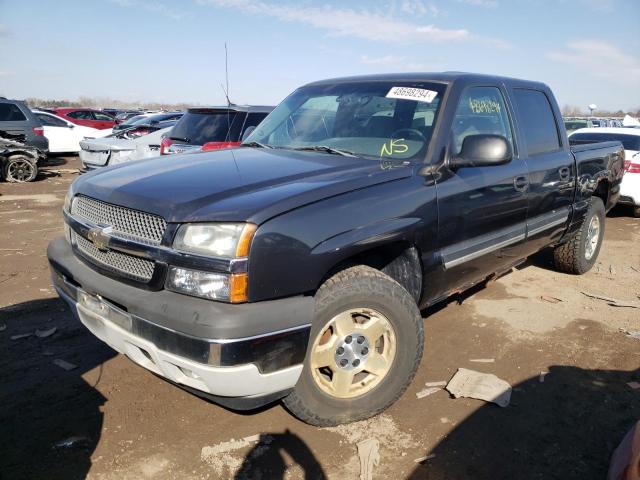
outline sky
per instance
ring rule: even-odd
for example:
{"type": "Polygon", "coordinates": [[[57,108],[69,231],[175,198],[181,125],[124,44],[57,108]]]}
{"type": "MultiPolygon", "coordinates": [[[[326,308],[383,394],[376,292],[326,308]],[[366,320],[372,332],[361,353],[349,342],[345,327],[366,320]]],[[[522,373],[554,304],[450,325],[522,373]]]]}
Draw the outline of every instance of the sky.
{"type": "Polygon", "coordinates": [[[83,96],[138,101],[207,104],[224,104],[224,42],[229,50],[229,96],[235,104],[276,104],[297,87],[315,80],[360,74],[406,72],[463,71],[496,74],[541,81],[550,85],[561,105],[574,105],[584,109],[593,102],[602,109],[625,110],[640,108],[640,0],[355,0],[351,1],[273,0],[0,0],[0,96],[19,98],[31,97],[75,100],[83,96]]]}

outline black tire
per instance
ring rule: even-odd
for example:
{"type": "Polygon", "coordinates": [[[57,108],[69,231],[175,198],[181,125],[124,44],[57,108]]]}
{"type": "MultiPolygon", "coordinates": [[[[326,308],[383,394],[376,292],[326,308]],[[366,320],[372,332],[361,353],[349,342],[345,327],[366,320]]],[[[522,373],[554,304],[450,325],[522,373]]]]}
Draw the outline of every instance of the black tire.
{"type": "Polygon", "coordinates": [[[355,266],[338,272],[323,284],[315,295],[315,319],[311,331],[309,345],[303,371],[295,388],[283,401],[291,413],[301,420],[312,425],[326,427],[365,419],[376,415],[392,405],[404,392],[416,373],[422,357],[424,338],[423,322],[418,308],[412,296],[398,283],[380,271],[366,266],[355,266]],[[396,342],[395,355],[387,372],[371,390],[353,398],[339,398],[322,391],[312,376],[310,362],[311,352],[314,341],[332,319],[340,313],[357,308],[373,309],[384,315],[394,331],[396,342]]]}
{"type": "Polygon", "coordinates": [[[37,176],[38,172],[37,162],[29,156],[19,154],[10,156],[5,162],[3,170],[3,176],[8,182],[17,183],[29,182],[34,180],[37,176]]]}
{"type": "Polygon", "coordinates": [[[604,236],[605,224],[605,210],[604,205],[601,199],[597,197],[592,197],[581,227],[570,241],[555,248],[554,251],[554,260],[556,268],[560,271],[573,274],[584,274],[592,268],[599,254],[604,236]],[[590,257],[588,255],[587,240],[591,223],[594,217],[597,217],[599,224],[597,243],[590,257]]]}

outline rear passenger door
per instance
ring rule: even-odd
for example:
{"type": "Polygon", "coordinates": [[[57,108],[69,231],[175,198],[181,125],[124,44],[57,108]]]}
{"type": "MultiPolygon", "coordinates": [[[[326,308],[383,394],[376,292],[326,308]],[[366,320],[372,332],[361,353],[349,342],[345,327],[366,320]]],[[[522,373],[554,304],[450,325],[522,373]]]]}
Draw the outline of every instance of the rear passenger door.
{"type": "Polygon", "coordinates": [[[561,135],[559,112],[554,112],[549,92],[527,88],[513,88],[513,100],[515,105],[521,150],[521,154],[526,160],[529,177],[529,187],[527,221],[527,253],[535,252],[561,236],[569,218],[573,201],[576,175],[574,159],[567,145],[564,145],[561,135]]]}
{"type": "Polygon", "coordinates": [[[478,281],[518,260],[524,239],[527,202],[527,167],[515,148],[511,116],[502,90],[494,86],[467,87],[460,96],[451,128],[451,136],[448,157],[452,158],[460,153],[463,141],[468,135],[493,134],[504,136],[512,148],[513,154],[510,162],[502,165],[465,167],[454,170],[444,170],[436,184],[438,200],[439,228],[439,242],[444,272],[440,284],[427,286],[427,296],[434,298],[478,281]]]}

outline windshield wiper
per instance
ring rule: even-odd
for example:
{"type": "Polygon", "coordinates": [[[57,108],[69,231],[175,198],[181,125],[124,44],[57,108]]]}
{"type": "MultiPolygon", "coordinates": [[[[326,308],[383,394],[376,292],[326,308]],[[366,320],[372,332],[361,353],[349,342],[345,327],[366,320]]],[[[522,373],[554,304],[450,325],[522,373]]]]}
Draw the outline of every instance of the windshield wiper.
{"type": "Polygon", "coordinates": [[[314,151],[321,152],[338,155],[352,157],[358,156],[353,152],[347,150],[343,150],[323,145],[315,145],[313,146],[309,146],[293,148],[293,150],[306,151],[314,151]]]}
{"type": "Polygon", "coordinates": [[[181,141],[187,143],[189,143],[190,139],[186,137],[178,137],[170,136],[169,138],[172,140],[181,141]]]}
{"type": "Polygon", "coordinates": [[[271,149],[275,147],[255,141],[252,141],[250,142],[243,143],[239,146],[245,147],[262,148],[267,148],[271,149]]]}

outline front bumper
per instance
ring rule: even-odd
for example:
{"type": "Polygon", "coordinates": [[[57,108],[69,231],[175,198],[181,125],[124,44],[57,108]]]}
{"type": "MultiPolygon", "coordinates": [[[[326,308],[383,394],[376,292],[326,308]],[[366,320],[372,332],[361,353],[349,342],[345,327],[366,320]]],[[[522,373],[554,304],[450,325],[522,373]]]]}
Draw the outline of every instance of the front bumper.
{"type": "MultiPolygon", "coordinates": [[[[216,401],[215,397],[256,398],[273,399],[274,394],[285,392],[296,384],[302,370],[313,312],[313,300],[305,296],[259,303],[232,305],[200,299],[166,291],[146,291],[100,275],[76,257],[63,237],[50,243],[48,252],[54,286],[62,298],[69,304],[74,315],[96,336],[143,367],[176,384],[203,394],[216,401]],[[292,314],[296,321],[291,325],[292,314]]],[[[234,403],[218,401],[227,406],[234,407],[234,403]]],[[[252,401],[250,406],[258,406],[259,402],[252,401]]]]}

